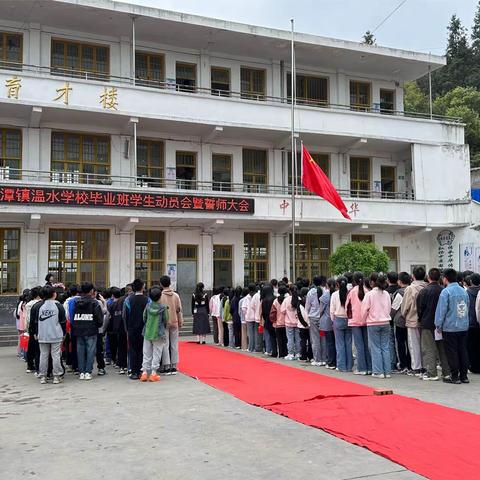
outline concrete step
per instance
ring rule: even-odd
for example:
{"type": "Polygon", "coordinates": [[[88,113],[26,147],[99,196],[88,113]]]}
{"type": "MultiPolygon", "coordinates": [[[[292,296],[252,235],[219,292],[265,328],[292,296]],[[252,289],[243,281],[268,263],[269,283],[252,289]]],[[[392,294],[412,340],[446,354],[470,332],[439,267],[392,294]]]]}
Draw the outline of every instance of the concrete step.
{"type": "Polygon", "coordinates": [[[14,346],[18,344],[18,334],[15,326],[0,326],[0,347],[9,346],[14,346]]]}

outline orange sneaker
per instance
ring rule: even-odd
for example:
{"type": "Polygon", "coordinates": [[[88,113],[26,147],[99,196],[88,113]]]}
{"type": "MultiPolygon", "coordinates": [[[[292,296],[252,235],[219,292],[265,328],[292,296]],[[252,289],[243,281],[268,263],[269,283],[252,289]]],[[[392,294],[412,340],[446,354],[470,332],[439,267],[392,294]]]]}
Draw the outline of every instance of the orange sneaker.
{"type": "Polygon", "coordinates": [[[140,381],[145,382],[148,380],[148,376],[147,372],[143,372],[140,378],[140,381]]]}
{"type": "Polygon", "coordinates": [[[149,378],[149,381],[152,382],[156,382],[160,381],[160,376],[156,373],[152,373],[149,378]]]}

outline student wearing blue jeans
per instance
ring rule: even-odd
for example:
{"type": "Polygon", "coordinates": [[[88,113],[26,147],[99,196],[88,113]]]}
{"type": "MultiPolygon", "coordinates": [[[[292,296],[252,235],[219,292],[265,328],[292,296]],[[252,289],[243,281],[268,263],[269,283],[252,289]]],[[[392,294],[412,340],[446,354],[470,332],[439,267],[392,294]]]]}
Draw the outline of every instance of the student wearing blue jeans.
{"type": "Polygon", "coordinates": [[[387,290],[387,278],[383,275],[378,275],[375,283],[375,287],[365,295],[361,308],[362,314],[362,320],[367,323],[368,333],[368,339],[372,361],[372,376],[379,378],[390,378],[391,368],[390,335],[390,328],[391,298],[387,290]]]}
{"type": "Polygon", "coordinates": [[[368,326],[368,341],[372,359],[372,370],[374,375],[390,375],[391,371],[390,339],[390,324],[384,325],[372,325],[368,326]]]}
{"type": "Polygon", "coordinates": [[[104,315],[99,303],[95,297],[95,292],[93,284],[87,281],[81,285],[81,297],[74,303],[73,312],[72,332],[75,336],[77,340],[77,356],[80,375],[79,380],[91,380],[92,376],[93,362],[95,357],[97,341],[98,330],[103,324],[104,315]]]}
{"type": "Polygon", "coordinates": [[[336,359],[336,365],[338,370],[344,372],[351,372],[353,368],[352,338],[352,331],[351,327],[348,327],[348,319],[341,317],[334,317],[333,326],[335,337],[336,359]]]}
{"type": "Polygon", "coordinates": [[[365,372],[369,373],[372,372],[372,362],[371,355],[369,350],[368,327],[366,326],[357,326],[352,328],[353,337],[357,352],[357,372],[365,372]]]}
{"type": "Polygon", "coordinates": [[[91,336],[77,336],[77,349],[78,365],[79,371],[81,375],[85,375],[87,372],[91,375],[93,368],[93,363],[96,355],[97,335],[91,336]]]}

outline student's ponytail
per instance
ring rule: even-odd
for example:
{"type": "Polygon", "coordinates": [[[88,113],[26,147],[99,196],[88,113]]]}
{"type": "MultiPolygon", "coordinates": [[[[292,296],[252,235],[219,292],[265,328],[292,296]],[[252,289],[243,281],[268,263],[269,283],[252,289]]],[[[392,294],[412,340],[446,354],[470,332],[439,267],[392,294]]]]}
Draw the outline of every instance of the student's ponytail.
{"type": "Polygon", "coordinates": [[[291,291],[291,297],[292,295],[291,304],[292,308],[297,309],[298,306],[299,308],[300,302],[300,301],[297,288],[294,286],[292,286],[291,291]]]}
{"type": "Polygon", "coordinates": [[[353,277],[353,281],[356,286],[358,286],[358,299],[362,302],[365,296],[364,281],[364,277],[362,272],[354,272],[353,277]]]}
{"type": "Polygon", "coordinates": [[[388,287],[387,279],[385,275],[381,274],[377,277],[375,286],[380,290],[385,291],[388,287]]]}
{"type": "Polygon", "coordinates": [[[336,289],[336,283],[334,278],[329,278],[327,281],[327,286],[330,293],[331,296],[335,291],[336,289]]]}
{"type": "Polygon", "coordinates": [[[347,285],[348,281],[346,277],[344,276],[339,276],[337,280],[337,284],[339,288],[339,296],[342,308],[346,306],[345,305],[348,293],[347,285]]]}

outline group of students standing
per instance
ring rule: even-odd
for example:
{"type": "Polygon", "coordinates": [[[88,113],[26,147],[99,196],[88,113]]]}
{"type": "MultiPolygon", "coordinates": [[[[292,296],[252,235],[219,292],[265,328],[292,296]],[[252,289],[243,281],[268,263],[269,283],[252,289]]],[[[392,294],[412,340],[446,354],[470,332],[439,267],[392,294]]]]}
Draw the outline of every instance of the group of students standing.
{"type": "Polygon", "coordinates": [[[423,267],[415,267],[412,276],[406,272],[382,274],[374,273],[367,277],[361,272],[348,273],[337,278],[315,277],[311,286],[309,279],[299,279],[293,284],[286,278],[261,285],[249,284],[247,288],[216,288],[209,299],[201,282],[192,297],[193,332],[197,337],[197,343],[206,344],[206,337],[213,330],[214,344],[291,360],[310,361],[313,366],[381,378],[390,378],[392,373],[402,373],[428,381],[442,380],[453,384],[469,383],[468,372],[480,373],[480,275],[472,272],[458,272],[452,269],[440,270],[432,267],[427,274],[423,267]]]}
{"type": "Polygon", "coordinates": [[[159,372],[174,376],[177,372],[179,330],[183,323],[182,307],[180,297],[172,290],[170,276],[161,277],[160,284],[153,287],[146,293],[144,281],[137,279],[123,289],[112,287],[100,292],[89,282],[71,286],[66,291],[62,284],[54,284],[50,273],[44,286],[25,290],[20,298],[15,311],[18,332],[23,342],[19,342],[19,354],[27,363],[27,373],[34,373],[43,385],[52,377],[54,385],[62,382],[66,370],[78,376],[80,380],[91,380],[96,358],[98,376],[106,375],[106,364],[114,365],[120,375],[128,375],[129,379],[155,382],[160,380],[159,372]]]}

